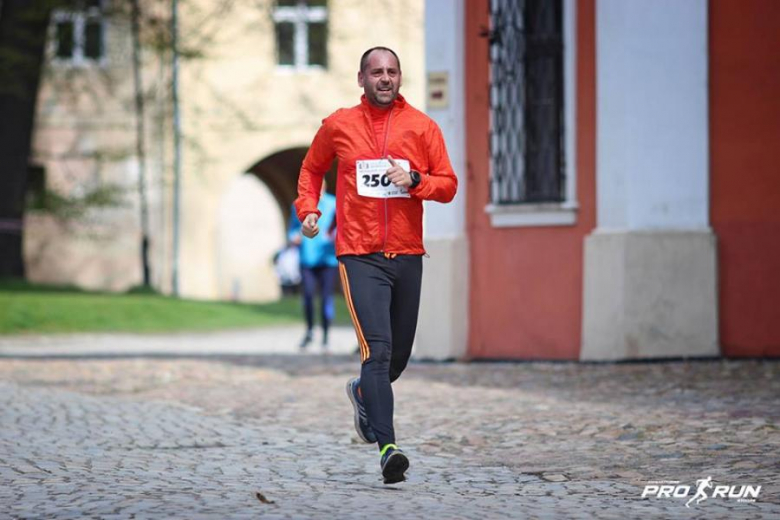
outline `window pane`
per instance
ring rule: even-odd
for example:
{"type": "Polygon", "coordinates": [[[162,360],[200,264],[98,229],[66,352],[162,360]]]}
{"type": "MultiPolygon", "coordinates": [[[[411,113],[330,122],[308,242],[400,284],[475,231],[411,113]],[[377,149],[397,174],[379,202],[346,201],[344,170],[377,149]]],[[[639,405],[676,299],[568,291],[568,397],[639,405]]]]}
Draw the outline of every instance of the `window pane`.
{"type": "Polygon", "coordinates": [[[276,33],[278,56],[278,63],[281,65],[294,65],[294,28],[293,23],[281,22],[276,24],[276,33]]]}
{"type": "Polygon", "coordinates": [[[327,0],[308,0],[307,3],[310,6],[322,6],[322,7],[326,6],[327,2],[327,0]]]}
{"type": "Polygon", "coordinates": [[[74,33],[73,22],[69,21],[61,21],[56,24],[56,56],[59,58],[72,58],[74,45],[74,33]]]}
{"type": "Polygon", "coordinates": [[[526,78],[525,86],[526,100],[525,128],[526,142],[526,201],[561,201],[563,197],[563,151],[562,147],[563,127],[563,78],[562,3],[545,0],[527,0],[525,14],[527,31],[526,35],[527,49],[525,58],[526,78]]]}
{"type": "Polygon", "coordinates": [[[564,156],[563,57],[562,0],[492,0],[490,4],[491,12],[491,26],[496,34],[490,44],[491,92],[490,98],[491,118],[490,142],[491,162],[491,198],[494,203],[560,202],[565,198],[564,156]]]}
{"type": "Polygon", "coordinates": [[[307,26],[309,31],[308,38],[308,42],[309,46],[308,53],[310,65],[319,65],[325,67],[327,66],[327,25],[324,23],[311,23],[307,26]]]}
{"type": "Polygon", "coordinates": [[[293,6],[297,5],[297,0],[277,0],[277,5],[280,6],[284,7],[289,6],[293,6]]]}
{"type": "Polygon", "coordinates": [[[100,21],[94,20],[96,21],[87,21],[85,25],[85,43],[84,54],[86,58],[97,60],[101,58],[103,54],[102,29],[102,25],[100,21]]]}

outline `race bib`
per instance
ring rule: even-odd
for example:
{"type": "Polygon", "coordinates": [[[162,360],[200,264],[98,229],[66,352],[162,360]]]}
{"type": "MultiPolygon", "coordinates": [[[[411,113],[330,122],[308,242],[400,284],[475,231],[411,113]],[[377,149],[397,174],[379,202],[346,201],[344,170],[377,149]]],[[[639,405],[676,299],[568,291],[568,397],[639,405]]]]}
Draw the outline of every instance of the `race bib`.
{"type": "MultiPolygon", "coordinates": [[[[360,160],[356,161],[356,182],[358,194],[365,197],[380,198],[409,198],[410,196],[406,188],[395,186],[387,177],[386,172],[391,166],[390,162],[386,159],[378,159],[374,160],[360,160]]],[[[393,160],[406,171],[410,171],[410,164],[408,160],[400,159],[393,160]]]]}

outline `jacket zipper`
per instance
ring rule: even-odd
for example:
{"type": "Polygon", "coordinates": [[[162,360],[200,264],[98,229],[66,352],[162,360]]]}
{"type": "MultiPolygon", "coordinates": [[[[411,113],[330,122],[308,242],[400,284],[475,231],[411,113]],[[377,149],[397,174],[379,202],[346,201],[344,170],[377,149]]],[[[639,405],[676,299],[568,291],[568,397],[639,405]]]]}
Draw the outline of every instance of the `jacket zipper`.
{"type": "MultiPolygon", "coordinates": [[[[393,107],[391,107],[386,124],[383,148],[383,152],[382,157],[387,157],[388,149],[388,143],[390,127],[391,120],[393,111],[393,107]]],[[[388,206],[388,199],[384,198],[385,227],[384,243],[383,245],[382,252],[386,251],[387,246],[387,242],[389,231],[388,206]]]]}
{"type": "MultiPolygon", "coordinates": [[[[370,113],[368,110],[364,112],[369,132],[374,138],[374,142],[377,148],[377,152],[380,152],[381,158],[387,157],[387,152],[390,126],[390,122],[394,108],[395,107],[391,107],[388,116],[385,131],[384,141],[381,146],[377,139],[373,129],[373,124],[370,113]]],[[[387,244],[389,219],[388,214],[388,208],[387,199],[385,198],[383,202],[384,206],[385,228],[383,246],[381,252],[385,252],[387,244]]]]}

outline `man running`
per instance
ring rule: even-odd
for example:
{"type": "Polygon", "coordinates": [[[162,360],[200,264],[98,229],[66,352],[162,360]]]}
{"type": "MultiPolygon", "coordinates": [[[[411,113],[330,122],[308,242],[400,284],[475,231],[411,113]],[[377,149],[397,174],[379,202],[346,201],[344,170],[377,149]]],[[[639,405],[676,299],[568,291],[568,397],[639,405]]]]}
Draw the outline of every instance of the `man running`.
{"type": "Polygon", "coordinates": [[[440,129],[433,120],[408,104],[399,92],[402,82],[400,62],[395,52],[385,47],[373,47],[361,56],[358,84],[365,91],[359,105],[337,111],[325,119],[314,139],[301,168],[295,205],[304,236],[311,238],[319,233],[317,205],[322,181],[334,158],[339,158],[336,192],[338,230],[336,249],[343,288],[359,342],[361,357],[361,374],[347,383],[347,392],[355,410],[355,427],[360,438],[367,443],[377,443],[384,483],[401,482],[409,465],[408,457],[397,447],[393,425],[393,394],[391,384],[401,375],[410,357],[418,316],[424,247],[422,241],[423,199],[449,203],[455,195],[457,183],[440,129]]]}

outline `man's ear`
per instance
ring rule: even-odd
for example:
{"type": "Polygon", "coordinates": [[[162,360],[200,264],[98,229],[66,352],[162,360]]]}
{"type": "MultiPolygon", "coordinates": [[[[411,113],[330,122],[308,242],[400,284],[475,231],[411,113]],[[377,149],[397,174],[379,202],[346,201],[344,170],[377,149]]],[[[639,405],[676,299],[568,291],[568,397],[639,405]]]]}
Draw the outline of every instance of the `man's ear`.
{"type": "Polygon", "coordinates": [[[359,71],[358,74],[358,84],[360,88],[363,88],[364,86],[364,79],[362,71],[359,71]]]}

